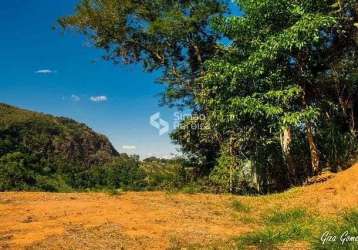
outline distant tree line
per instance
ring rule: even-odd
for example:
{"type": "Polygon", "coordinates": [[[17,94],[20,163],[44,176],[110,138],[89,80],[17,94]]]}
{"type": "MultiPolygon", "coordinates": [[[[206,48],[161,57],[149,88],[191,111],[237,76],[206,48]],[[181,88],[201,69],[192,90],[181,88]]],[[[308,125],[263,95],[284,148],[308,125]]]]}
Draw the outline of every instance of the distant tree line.
{"type": "Polygon", "coordinates": [[[146,71],[160,70],[163,74],[158,81],[168,86],[161,99],[164,104],[192,110],[193,115],[199,115],[205,119],[186,119],[181,123],[194,126],[180,126],[172,135],[172,139],[179,144],[194,168],[196,175],[206,176],[224,191],[237,192],[252,190],[263,192],[282,190],[294,185],[302,184],[310,177],[318,174],[326,168],[336,171],[346,167],[357,154],[358,94],[358,5],[356,0],[235,0],[243,15],[236,16],[229,12],[230,2],[215,0],[173,1],[161,0],[139,1],[95,0],[81,0],[74,14],[60,19],[59,24],[66,29],[73,29],[88,36],[96,47],[104,49],[106,59],[118,63],[141,63],[146,71]]]}

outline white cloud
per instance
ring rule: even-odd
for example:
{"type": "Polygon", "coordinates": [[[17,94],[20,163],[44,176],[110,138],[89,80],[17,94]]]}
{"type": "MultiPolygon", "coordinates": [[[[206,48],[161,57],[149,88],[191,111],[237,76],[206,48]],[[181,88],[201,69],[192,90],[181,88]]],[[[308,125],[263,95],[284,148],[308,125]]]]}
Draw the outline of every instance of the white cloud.
{"type": "Polygon", "coordinates": [[[55,73],[57,72],[49,69],[41,69],[34,72],[37,74],[39,74],[46,75],[55,73]]]}
{"type": "Polygon", "coordinates": [[[90,99],[91,101],[96,102],[104,102],[108,100],[107,96],[91,96],[90,99]]]}
{"type": "Polygon", "coordinates": [[[71,100],[75,102],[78,102],[82,99],[78,96],[73,94],[72,96],[71,94],[71,100]]]}
{"type": "Polygon", "coordinates": [[[135,150],[137,147],[134,145],[124,145],[123,144],[122,149],[129,150],[135,150]]]}

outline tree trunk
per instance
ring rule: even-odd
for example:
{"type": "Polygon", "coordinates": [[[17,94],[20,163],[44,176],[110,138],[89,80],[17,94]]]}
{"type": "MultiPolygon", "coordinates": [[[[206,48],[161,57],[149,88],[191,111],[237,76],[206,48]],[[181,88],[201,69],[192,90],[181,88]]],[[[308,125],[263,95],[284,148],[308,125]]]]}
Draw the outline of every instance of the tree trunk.
{"type": "MultiPolygon", "coordinates": [[[[230,164],[230,170],[229,168],[230,173],[228,174],[230,174],[229,179],[229,192],[232,193],[233,193],[233,174],[234,168],[235,168],[237,167],[232,165],[233,163],[230,164]]],[[[229,147],[230,157],[235,157],[233,156],[234,154],[234,141],[232,137],[231,136],[229,143],[229,147]]]]}
{"type": "Polygon", "coordinates": [[[315,142],[314,139],[311,123],[307,123],[306,126],[306,133],[309,145],[311,157],[311,163],[312,171],[313,175],[318,175],[320,172],[320,160],[318,150],[315,142]]]}
{"type": "Polygon", "coordinates": [[[351,115],[350,120],[351,120],[350,125],[351,133],[354,134],[356,133],[355,120],[354,107],[355,109],[354,104],[355,103],[352,103],[351,112],[350,117],[351,115]]]}
{"type": "Polygon", "coordinates": [[[296,174],[294,161],[291,150],[292,140],[292,132],[290,128],[286,127],[284,127],[281,136],[281,144],[283,155],[287,165],[288,171],[288,176],[291,183],[292,184],[296,184],[296,174]]]}
{"type": "MultiPolygon", "coordinates": [[[[306,134],[309,146],[310,153],[311,157],[311,170],[313,175],[318,175],[320,172],[320,158],[317,146],[314,139],[313,132],[312,124],[308,121],[307,123],[306,121],[306,134]]],[[[307,96],[307,92],[305,89],[303,96],[303,106],[307,108],[308,106],[307,96]]]]}

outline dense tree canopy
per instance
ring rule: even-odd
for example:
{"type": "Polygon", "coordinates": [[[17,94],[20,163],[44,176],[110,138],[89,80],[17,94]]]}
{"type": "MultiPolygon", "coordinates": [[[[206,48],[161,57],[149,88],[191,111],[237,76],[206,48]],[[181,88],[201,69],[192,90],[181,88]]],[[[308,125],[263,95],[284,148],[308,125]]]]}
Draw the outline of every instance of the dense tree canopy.
{"type": "MultiPolygon", "coordinates": [[[[299,178],[320,173],[323,164],[340,164],[340,162],[332,162],[333,158],[327,155],[339,138],[352,140],[353,145],[345,145],[345,150],[351,152],[357,149],[356,134],[357,107],[355,105],[358,99],[357,84],[357,30],[355,26],[357,21],[357,1],[288,1],[284,0],[272,1],[243,1],[237,2],[246,14],[241,17],[229,17],[216,19],[213,27],[222,32],[233,41],[232,45],[226,48],[225,56],[217,57],[209,61],[203,79],[205,89],[197,99],[200,104],[210,110],[208,117],[216,133],[220,135],[220,140],[229,143],[231,157],[252,160],[256,168],[260,168],[261,176],[266,178],[277,171],[269,170],[271,158],[272,169],[287,165],[287,183],[297,183],[299,178]],[[305,169],[298,169],[297,163],[312,166],[305,169]],[[310,164],[298,160],[308,158],[306,151],[309,151],[310,164]],[[283,164],[278,164],[278,155],[282,155],[283,164]],[[327,135],[334,131],[335,135],[327,135]],[[281,147],[282,154],[278,153],[281,147]]],[[[342,152],[335,152],[336,156],[342,152]]]]}

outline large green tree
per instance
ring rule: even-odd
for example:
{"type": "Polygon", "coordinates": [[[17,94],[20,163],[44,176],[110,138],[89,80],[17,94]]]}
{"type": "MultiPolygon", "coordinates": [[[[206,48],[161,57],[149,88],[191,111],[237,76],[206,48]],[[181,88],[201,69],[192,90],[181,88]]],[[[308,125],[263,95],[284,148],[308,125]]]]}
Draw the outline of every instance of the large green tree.
{"type": "MultiPolygon", "coordinates": [[[[197,80],[204,83],[204,89],[197,101],[209,111],[208,121],[212,124],[213,133],[221,135],[221,141],[226,141],[230,148],[229,153],[234,157],[250,159],[255,162],[254,166],[263,169],[262,175],[273,174],[271,169],[267,174],[271,159],[282,158],[288,183],[299,183],[298,178],[317,174],[321,171],[322,164],[328,161],[323,154],[325,150],[319,140],[320,134],[333,126],[338,127],[338,139],[350,132],[355,138],[357,114],[356,109],[358,80],[354,77],[357,71],[357,1],[315,1],[261,0],[257,1],[239,0],[237,2],[244,12],[245,16],[217,18],[214,24],[215,28],[233,41],[231,45],[226,47],[224,55],[209,61],[203,78],[197,80]],[[306,150],[309,154],[310,168],[299,170],[295,159],[306,159],[306,150]]],[[[280,168],[276,160],[271,162],[273,168],[280,168]]]]}

